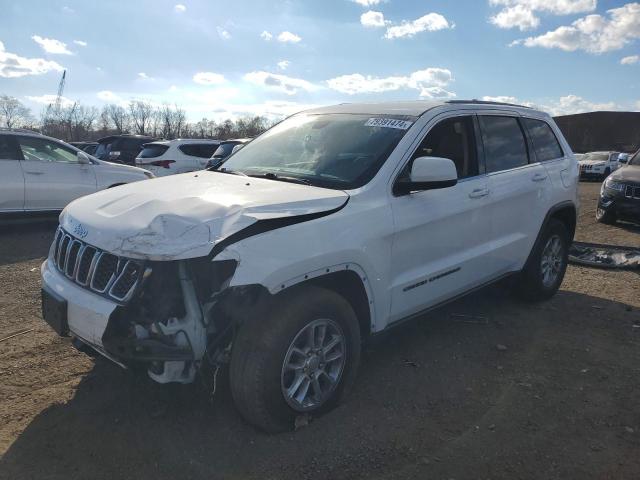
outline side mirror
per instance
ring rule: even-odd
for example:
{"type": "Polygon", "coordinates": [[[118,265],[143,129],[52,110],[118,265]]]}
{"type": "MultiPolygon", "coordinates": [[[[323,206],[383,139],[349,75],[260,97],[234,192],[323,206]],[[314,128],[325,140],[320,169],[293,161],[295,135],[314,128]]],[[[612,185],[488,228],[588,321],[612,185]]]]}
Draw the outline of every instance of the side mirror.
{"type": "Polygon", "coordinates": [[[457,184],[457,171],[454,162],[450,159],[438,157],[417,157],[413,162],[409,178],[408,180],[401,180],[396,183],[393,190],[395,195],[405,195],[415,191],[420,191],[445,188],[453,186],[457,184]]]}
{"type": "Polygon", "coordinates": [[[77,153],[77,157],[78,163],[84,165],[91,164],[91,161],[89,157],[85,152],[79,151],[77,153]]]}
{"type": "Polygon", "coordinates": [[[233,153],[232,154],[236,152],[244,147],[244,144],[238,144],[234,146],[231,153],[233,153]]]}

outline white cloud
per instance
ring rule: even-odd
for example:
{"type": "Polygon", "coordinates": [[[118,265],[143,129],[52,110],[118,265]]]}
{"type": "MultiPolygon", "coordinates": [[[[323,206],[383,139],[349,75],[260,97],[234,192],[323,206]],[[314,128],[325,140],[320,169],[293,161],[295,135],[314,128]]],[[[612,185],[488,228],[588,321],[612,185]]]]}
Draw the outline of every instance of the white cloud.
{"type": "Polygon", "coordinates": [[[262,86],[266,88],[284,93],[288,95],[293,95],[297,93],[301,90],[309,92],[314,91],[319,89],[319,87],[305,80],[267,72],[263,71],[256,71],[245,74],[244,78],[245,80],[256,85],[262,86]]]}
{"type": "Polygon", "coordinates": [[[531,102],[521,100],[516,97],[512,96],[483,96],[482,99],[484,101],[506,103],[525,106],[530,107],[535,107],[535,104],[531,102]]]}
{"type": "Polygon", "coordinates": [[[175,92],[179,90],[177,86],[175,85],[171,85],[168,90],[168,91],[173,92],[175,92]]]}
{"type": "Polygon", "coordinates": [[[614,102],[609,102],[601,103],[589,101],[579,96],[573,95],[569,95],[562,97],[556,102],[549,106],[543,106],[542,108],[553,116],[562,115],[566,115],[586,112],[591,111],[600,111],[604,110],[608,111],[613,110],[619,110],[622,108],[614,102]]]}
{"type": "Polygon", "coordinates": [[[0,77],[9,78],[15,78],[30,75],[39,75],[47,73],[51,71],[62,71],[64,68],[56,62],[47,60],[40,58],[30,58],[22,57],[6,51],[2,42],[0,42],[0,77]]]}
{"type": "Polygon", "coordinates": [[[620,60],[620,64],[625,65],[631,65],[640,62],[640,56],[638,55],[631,55],[633,56],[628,56],[623,58],[620,60]]]}
{"type": "Polygon", "coordinates": [[[640,37],[640,3],[630,3],[618,8],[607,10],[608,17],[597,14],[588,15],[575,21],[569,26],[563,26],[542,35],[515,41],[511,45],[523,44],[527,47],[541,47],[549,49],[556,48],[566,51],[583,50],[590,53],[598,54],[621,49],[626,45],[640,37]]]}
{"type": "Polygon", "coordinates": [[[490,18],[490,22],[502,29],[518,28],[522,31],[537,28],[540,23],[540,18],[534,14],[537,12],[542,12],[557,15],[565,15],[588,12],[594,11],[597,5],[597,0],[490,0],[491,6],[501,6],[503,9],[490,18]]]}
{"type": "Polygon", "coordinates": [[[278,68],[281,70],[286,70],[289,66],[291,62],[287,60],[282,60],[277,63],[278,68]]]}
{"type": "Polygon", "coordinates": [[[445,88],[454,80],[450,70],[439,68],[427,68],[427,69],[414,72],[406,76],[396,76],[382,77],[366,76],[357,73],[334,78],[327,81],[328,86],[332,89],[348,95],[370,93],[379,93],[409,88],[418,90],[421,97],[428,98],[451,98],[456,95],[445,88]]]}
{"type": "Polygon", "coordinates": [[[354,2],[364,7],[370,7],[376,5],[378,5],[383,0],[351,0],[354,2]]]}
{"type": "Polygon", "coordinates": [[[411,37],[418,33],[425,31],[437,31],[439,30],[453,28],[453,25],[449,23],[445,17],[436,13],[430,13],[412,21],[404,21],[402,24],[388,27],[385,38],[390,39],[406,37],[411,37]]]}
{"type": "Polygon", "coordinates": [[[383,13],[369,10],[361,15],[360,20],[361,24],[366,27],[385,27],[385,21],[383,13]]]}
{"type": "MultiPolygon", "coordinates": [[[[38,96],[25,96],[25,98],[36,103],[42,104],[44,105],[55,104],[58,95],[48,94],[38,96]]],[[[62,107],[67,107],[72,106],[75,102],[70,99],[65,97],[61,97],[61,103],[60,103],[62,107]]]]}
{"type": "Polygon", "coordinates": [[[222,38],[223,40],[227,40],[231,39],[231,35],[227,30],[222,27],[218,26],[217,28],[217,32],[221,39],[222,38]]]}
{"type": "Polygon", "coordinates": [[[63,6],[62,9],[62,11],[68,14],[72,14],[75,13],[75,10],[72,8],[68,6],[63,6]]]}
{"type": "Polygon", "coordinates": [[[38,35],[33,35],[31,38],[43,48],[45,52],[53,54],[61,54],[72,55],[73,53],[68,50],[66,44],[58,40],[54,39],[44,38],[38,35]]]}
{"type": "Polygon", "coordinates": [[[303,39],[297,35],[288,31],[283,31],[278,35],[277,39],[279,42],[286,43],[297,43],[301,41],[303,39]]]}
{"type": "Polygon", "coordinates": [[[143,79],[152,79],[144,72],[140,72],[137,74],[138,78],[143,79]]]}
{"type": "Polygon", "coordinates": [[[270,32],[265,30],[260,35],[260,37],[266,41],[270,41],[273,37],[273,36],[270,32]]]}
{"type": "Polygon", "coordinates": [[[537,28],[540,22],[539,18],[534,15],[533,11],[522,5],[515,5],[515,6],[504,9],[494,16],[492,16],[489,21],[500,28],[507,29],[517,27],[522,31],[537,28]]]}
{"type": "Polygon", "coordinates": [[[221,84],[225,82],[225,79],[223,75],[211,72],[197,72],[193,77],[193,81],[198,84],[204,85],[208,85],[221,84]]]}
{"type": "Polygon", "coordinates": [[[88,45],[86,41],[78,40],[73,40],[73,43],[77,45],[82,47],[86,47],[88,45]]]}
{"type": "Polygon", "coordinates": [[[174,11],[177,13],[184,13],[186,10],[187,9],[185,5],[181,4],[176,4],[174,7],[174,11]]]}

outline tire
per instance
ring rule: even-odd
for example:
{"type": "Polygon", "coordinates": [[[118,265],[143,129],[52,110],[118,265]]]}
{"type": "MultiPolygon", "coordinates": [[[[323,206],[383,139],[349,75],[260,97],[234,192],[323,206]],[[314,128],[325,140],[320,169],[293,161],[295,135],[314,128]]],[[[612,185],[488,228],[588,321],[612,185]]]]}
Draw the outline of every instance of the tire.
{"type": "Polygon", "coordinates": [[[555,219],[550,219],[545,227],[543,232],[535,246],[525,267],[521,272],[518,287],[518,292],[523,299],[530,301],[539,301],[548,299],[556,293],[562,283],[568,262],[569,238],[568,231],[563,223],[555,219]],[[547,254],[554,250],[557,245],[559,249],[557,255],[551,255],[553,265],[551,269],[552,275],[545,276],[543,272],[548,271],[543,265],[543,257],[547,258],[545,264],[551,267],[547,254]]]}
{"type": "Polygon", "coordinates": [[[614,212],[604,209],[597,205],[595,217],[597,222],[610,225],[616,224],[617,218],[614,212]]]}
{"type": "Polygon", "coordinates": [[[296,416],[303,414],[320,415],[334,408],[345,396],[354,382],[360,357],[360,330],[357,318],[349,303],[335,292],[315,286],[302,286],[278,295],[266,317],[252,319],[243,324],[234,341],[230,366],[230,383],[232,395],[238,411],[249,423],[266,432],[275,433],[293,429],[296,416]],[[311,380],[303,378],[301,389],[292,393],[302,395],[306,384],[309,405],[297,404],[295,399],[286,396],[287,387],[293,388],[298,376],[305,377],[307,371],[315,372],[308,375],[319,375],[317,387],[326,387],[323,400],[316,401],[316,385],[311,385],[311,380]],[[317,343],[327,346],[338,339],[343,340],[325,355],[309,353],[306,358],[297,351],[306,350],[300,342],[308,340],[309,329],[318,334],[317,343]],[[320,343],[321,322],[326,322],[325,331],[331,334],[330,339],[320,343]],[[285,363],[306,365],[304,372],[300,368],[285,370],[285,363]],[[326,375],[318,374],[320,366],[328,371],[326,375]],[[329,360],[341,353],[343,357],[333,360],[329,360]]]}

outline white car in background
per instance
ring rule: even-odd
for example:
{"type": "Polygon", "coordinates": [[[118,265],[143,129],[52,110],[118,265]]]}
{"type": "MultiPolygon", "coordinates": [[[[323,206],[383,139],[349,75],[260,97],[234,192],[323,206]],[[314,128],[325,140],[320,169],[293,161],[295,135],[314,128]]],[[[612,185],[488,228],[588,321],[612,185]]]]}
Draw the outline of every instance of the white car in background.
{"type": "Polygon", "coordinates": [[[607,151],[601,152],[592,152],[584,154],[578,161],[581,178],[592,178],[603,179],[607,177],[620,166],[618,159],[621,152],[607,151]]]}
{"type": "Polygon", "coordinates": [[[177,139],[166,141],[156,141],[145,144],[143,149],[135,160],[136,166],[149,170],[156,176],[164,176],[200,170],[206,167],[209,160],[220,145],[220,141],[216,140],[192,139],[177,139]]]}
{"type": "Polygon", "coordinates": [[[80,197],[111,187],[154,177],[150,172],[134,167],[101,161],[66,143],[28,130],[0,129],[0,214],[34,212],[60,211],[70,202],[80,197]]]}

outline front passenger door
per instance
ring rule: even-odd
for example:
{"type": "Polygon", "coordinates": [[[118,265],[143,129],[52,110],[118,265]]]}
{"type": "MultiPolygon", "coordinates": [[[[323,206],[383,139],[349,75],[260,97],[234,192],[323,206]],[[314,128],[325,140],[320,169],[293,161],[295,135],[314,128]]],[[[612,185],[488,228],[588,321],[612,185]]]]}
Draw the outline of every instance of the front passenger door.
{"type": "Polygon", "coordinates": [[[57,142],[48,139],[31,136],[19,136],[18,140],[23,159],[21,163],[25,178],[25,210],[60,210],[73,200],[96,191],[96,179],[92,164],[82,164],[78,161],[76,151],[57,142]]]}
{"type": "Polygon", "coordinates": [[[391,276],[392,280],[390,323],[446,300],[484,282],[493,276],[487,253],[490,249],[490,215],[487,209],[490,195],[486,178],[483,174],[475,131],[476,127],[474,115],[459,115],[441,119],[432,126],[399,176],[408,175],[414,158],[425,156],[444,157],[454,161],[458,175],[458,183],[453,187],[416,192],[406,195],[391,197],[395,231],[392,246],[391,276]]]}

